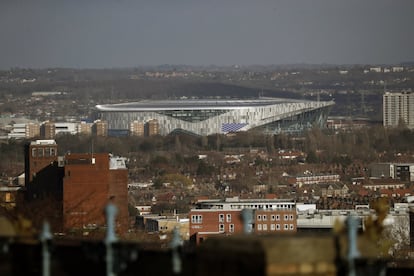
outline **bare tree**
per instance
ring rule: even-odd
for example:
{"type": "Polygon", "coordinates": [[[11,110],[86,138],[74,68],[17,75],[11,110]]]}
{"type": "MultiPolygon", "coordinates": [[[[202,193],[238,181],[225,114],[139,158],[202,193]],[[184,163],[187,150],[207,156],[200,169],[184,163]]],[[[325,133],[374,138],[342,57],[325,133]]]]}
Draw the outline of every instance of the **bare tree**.
{"type": "Polygon", "coordinates": [[[400,215],[398,216],[393,216],[392,221],[389,225],[385,226],[383,233],[383,239],[391,241],[392,245],[388,253],[396,258],[403,257],[404,248],[405,250],[409,245],[409,232],[410,228],[409,223],[409,219],[408,215],[400,215]]]}

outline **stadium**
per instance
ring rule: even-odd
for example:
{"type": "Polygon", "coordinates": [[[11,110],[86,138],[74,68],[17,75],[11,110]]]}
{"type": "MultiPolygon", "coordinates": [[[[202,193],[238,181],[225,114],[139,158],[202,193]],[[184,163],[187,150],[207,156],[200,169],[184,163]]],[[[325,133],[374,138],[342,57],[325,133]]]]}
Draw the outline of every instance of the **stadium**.
{"type": "Polygon", "coordinates": [[[275,134],[283,132],[291,133],[302,131],[316,125],[324,128],[330,108],[335,103],[331,101],[312,101],[276,98],[260,98],[252,100],[214,99],[205,99],[146,101],[116,104],[96,105],[99,119],[108,123],[108,133],[126,135],[130,132],[132,124],[137,123],[157,122],[157,134],[166,135],[176,132],[182,132],[205,136],[218,133],[223,134],[240,131],[258,131],[269,134],[275,134]]]}

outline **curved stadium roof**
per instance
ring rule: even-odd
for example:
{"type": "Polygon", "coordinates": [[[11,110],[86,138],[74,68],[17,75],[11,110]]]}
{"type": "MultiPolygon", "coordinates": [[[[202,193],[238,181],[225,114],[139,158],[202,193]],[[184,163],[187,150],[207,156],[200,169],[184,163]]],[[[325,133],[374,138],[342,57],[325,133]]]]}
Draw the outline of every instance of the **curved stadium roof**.
{"type": "Polygon", "coordinates": [[[132,122],[140,122],[145,124],[150,121],[156,120],[159,126],[159,134],[164,135],[177,131],[189,132],[200,135],[209,135],[215,133],[224,133],[238,131],[246,131],[252,129],[259,129],[268,133],[275,133],[285,130],[297,131],[310,126],[315,122],[322,126],[329,111],[329,107],[335,103],[331,102],[313,101],[279,98],[260,98],[258,99],[207,99],[143,101],[117,104],[96,105],[96,108],[100,114],[101,119],[108,122],[108,130],[119,131],[130,131],[132,122]]]}
{"type": "Polygon", "coordinates": [[[306,102],[305,100],[301,100],[278,98],[263,98],[259,99],[246,100],[234,99],[228,99],[224,100],[212,99],[182,100],[171,100],[149,101],[145,101],[126,103],[117,104],[97,105],[96,108],[101,111],[149,111],[172,110],[189,110],[218,109],[222,109],[229,110],[272,105],[277,104],[300,102],[306,102]]]}

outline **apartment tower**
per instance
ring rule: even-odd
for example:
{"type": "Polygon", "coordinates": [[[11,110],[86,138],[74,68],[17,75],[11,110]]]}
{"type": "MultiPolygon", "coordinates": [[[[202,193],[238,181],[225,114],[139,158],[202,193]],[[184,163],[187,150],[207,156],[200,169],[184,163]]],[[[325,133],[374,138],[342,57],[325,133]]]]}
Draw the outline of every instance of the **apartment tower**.
{"type": "Polygon", "coordinates": [[[414,93],[408,92],[400,92],[396,93],[386,92],[383,96],[383,125],[386,127],[397,127],[400,123],[404,123],[409,129],[414,129],[414,93]]]}

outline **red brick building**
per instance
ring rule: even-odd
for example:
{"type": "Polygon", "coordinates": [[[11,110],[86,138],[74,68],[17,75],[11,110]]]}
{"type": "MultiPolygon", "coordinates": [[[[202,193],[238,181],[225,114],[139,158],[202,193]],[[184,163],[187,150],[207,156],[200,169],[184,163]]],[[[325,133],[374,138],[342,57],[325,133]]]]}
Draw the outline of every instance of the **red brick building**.
{"type": "Polygon", "coordinates": [[[198,243],[202,242],[206,238],[213,235],[231,235],[237,233],[243,233],[244,227],[242,217],[242,210],[247,209],[252,210],[252,216],[251,221],[247,224],[252,232],[258,234],[283,233],[289,233],[297,231],[296,207],[294,202],[284,200],[254,199],[245,200],[237,198],[232,198],[225,201],[215,200],[211,200],[199,201],[196,209],[191,210],[189,216],[190,220],[189,231],[191,239],[198,243]]]}
{"type": "Polygon", "coordinates": [[[49,166],[53,162],[57,161],[57,143],[53,140],[37,140],[33,141],[26,145],[25,150],[25,183],[26,185],[34,179],[39,172],[49,166]]]}
{"type": "Polygon", "coordinates": [[[105,220],[104,209],[110,198],[118,208],[117,221],[117,231],[124,233],[128,229],[127,186],[128,172],[123,158],[114,158],[107,154],[102,153],[100,154],[69,154],[65,156],[65,174],[63,182],[63,221],[64,229],[79,229],[87,227],[95,228],[105,225],[105,220]]]}
{"type": "Polygon", "coordinates": [[[61,230],[66,231],[71,229],[96,228],[106,225],[104,209],[109,199],[118,207],[117,222],[117,229],[119,233],[124,233],[129,229],[128,206],[128,171],[126,167],[124,158],[114,157],[107,153],[91,154],[92,153],[68,154],[63,157],[57,157],[57,143],[53,140],[38,140],[25,145],[25,189],[26,206],[31,206],[28,204],[42,201],[48,204],[42,210],[41,218],[53,223],[52,227],[56,231],[61,230]]]}

